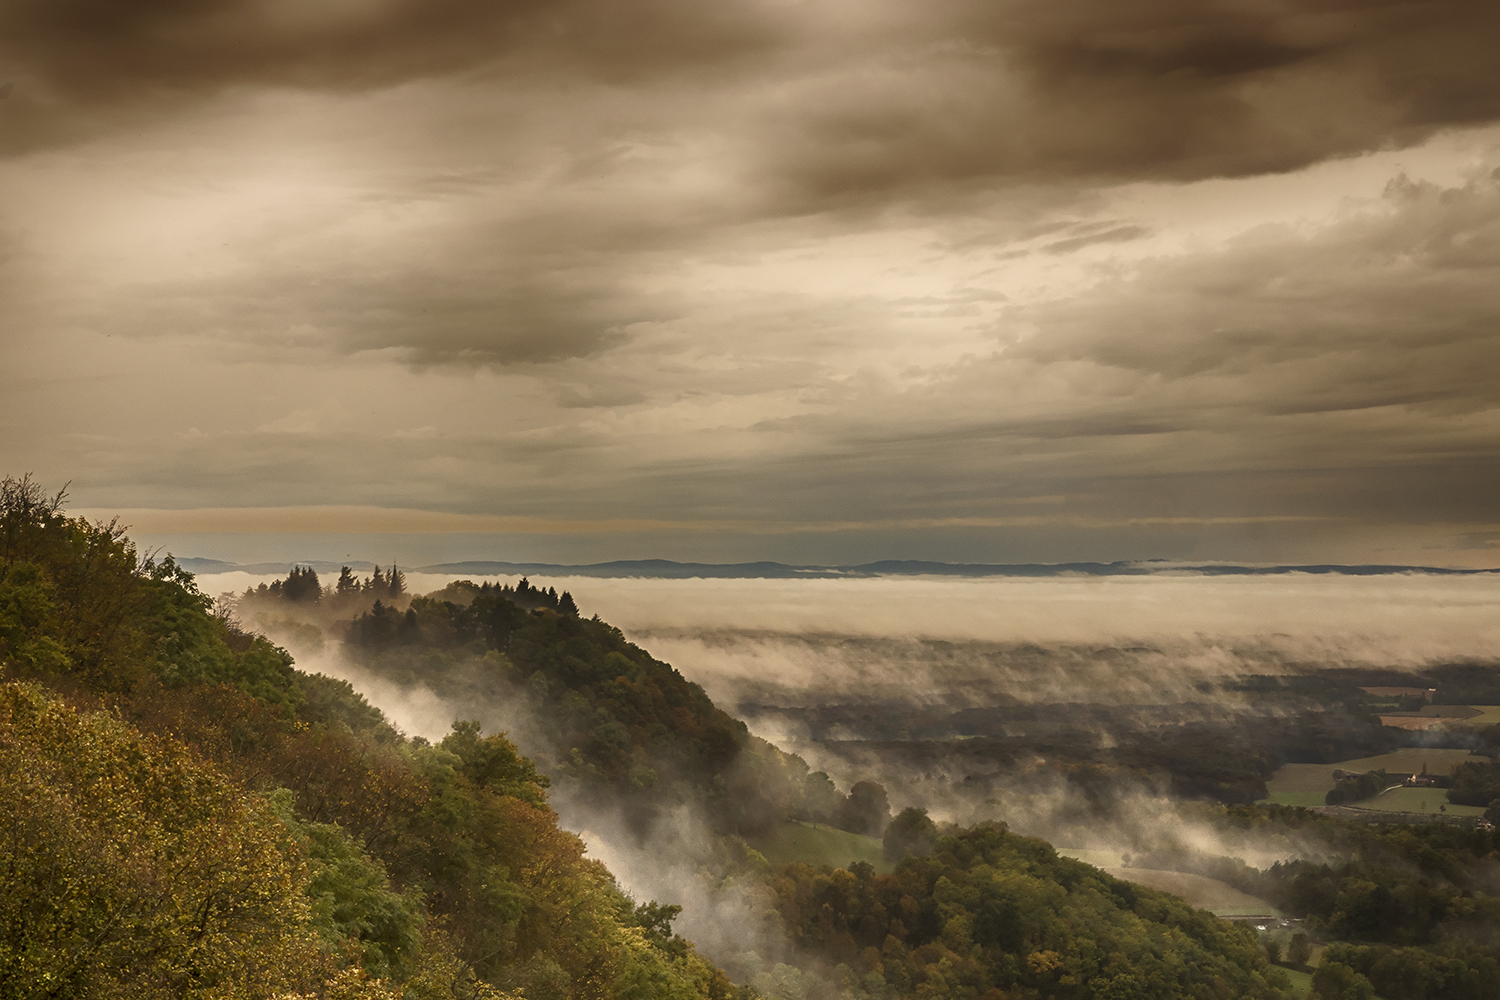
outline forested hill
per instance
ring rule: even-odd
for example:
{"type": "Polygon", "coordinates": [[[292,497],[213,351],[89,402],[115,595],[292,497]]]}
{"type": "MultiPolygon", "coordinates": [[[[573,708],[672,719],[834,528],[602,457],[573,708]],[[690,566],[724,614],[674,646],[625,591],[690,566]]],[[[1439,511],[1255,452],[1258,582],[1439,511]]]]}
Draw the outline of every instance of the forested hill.
{"type": "MultiPolygon", "coordinates": [[[[235,624],[171,559],[142,561],[120,528],[77,520],[27,479],[0,482],[0,995],[23,997],[499,998],[753,998],[672,931],[675,906],[631,900],[548,806],[553,782],[506,738],[461,721],[438,743],[404,737],[346,683],[299,671],[284,651],[235,624]]],[[[1281,997],[1285,979],[1268,967],[1252,936],[1162,895],[1134,888],[995,825],[942,835],[917,814],[904,816],[910,852],[893,871],[750,867],[795,957],[821,985],[811,995],[867,1000],[935,998],[1281,997]]],[[[701,690],[600,622],[574,615],[560,594],[514,589],[414,599],[407,608],[390,574],[383,593],[346,587],[343,610],[371,602],[350,627],[351,645],[383,669],[464,676],[459,665],[485,664],[464,683],[518,685],[553,724],[568,755],[550,763],[560,781],[633,795],[647,813],[664,801],[702,801],[726,832],[778,821],[788,809],[823,810],[845,824],[884,823],[886,806],[868,788],[841,795],[713,706],[701,690]]],[[[273,600],[319,604],[327,595],[302,575],[273,600]]],[[[766,995],[799,996],[778,983],[766,983],[766,995]]]]}
{"type": "Polygon", "coordinates": [[[756,833],[794,816],[879,836],[890,816],[884,790],[867,783],[842,796],[825,773],[811,773],[805,762],[750,734],[744,724],[716,707],[701,687],[624,638],[619,630],[598,619],[581,618],[570,594],[537,590],[524,579],[515,587],[458,583],[437,595],[413,598],[403,612],[380,602],[348,624],[345,652],[369,670],[398,682],[423,684],[454,704],[521,703],[538,719],[546,746],[536,747],[553,778],[624,809],[642,834],[658,811],[685,802],[696,804],[718,833],[756,833]]]}
{"type": "Polygon", "coordinates": [[[726,976],[670,931],[674,909],[629,900],[547,806],[547,780],[503,738],[460,725],[437,746],[405,739],[345,683],[299,672],[287,654],[212,612],[212,604],[171,560],[142,562],[121,529],[65,517],[61,496],[47,496],[27,479],[0,483],[0,995],[8,997],[178,997],[479,998],[728,998],[734,991],[726,976]]]}

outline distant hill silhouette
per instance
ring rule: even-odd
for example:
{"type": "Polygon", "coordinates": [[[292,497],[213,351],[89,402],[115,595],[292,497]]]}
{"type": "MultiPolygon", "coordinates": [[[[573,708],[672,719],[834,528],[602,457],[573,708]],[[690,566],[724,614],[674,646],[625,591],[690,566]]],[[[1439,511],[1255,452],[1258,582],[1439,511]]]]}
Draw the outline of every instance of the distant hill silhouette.
{"type": "MultiPolygon", "coordinates": [[[[898,560],[885,560],[856,565],[793,565],[770,561],[738,563],[704,563],[646,559],[613,561],[583,565],[475,560],[405,568],[413,572],[484,576],[576,576],[610,578],[716,578],[771,579],[903,576],[1005,577],[1108,576],[1143,576],[1167,573],[1193,573],[1207,575],[1281,575],[1294,573],[1361,576],[1413,573],[1441,575],[1470,575],[1498,573],[1497,569],[1464,569],[1401,565],[1352,565],[1322,564],[1265,566],[1182,562],[1163,560],[1101,562],[999,564],[898,560]]],[[[321,560],[243,564],[200,558],[178,559],[178,564],[194,574],[211,574],[237,571],[255,574],[284,573],[296,566],[309,567],[320,573],[337,572],[344,564],[355,570],[370,570],[375,564],[365,561],[330,562],[321,560]]]]}

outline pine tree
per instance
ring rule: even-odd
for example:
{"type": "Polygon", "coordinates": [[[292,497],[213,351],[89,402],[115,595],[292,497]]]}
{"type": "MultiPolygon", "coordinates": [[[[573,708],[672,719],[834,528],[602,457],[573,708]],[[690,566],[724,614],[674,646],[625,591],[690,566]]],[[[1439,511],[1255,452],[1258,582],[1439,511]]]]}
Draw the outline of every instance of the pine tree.
{"type": "Polygon", "coordinates": [[[282,595],[286,600],[301,603],[317,603],[322,596],[320,582],[316,573],[311,567],[293,567],[281,587],[282,595]]]}

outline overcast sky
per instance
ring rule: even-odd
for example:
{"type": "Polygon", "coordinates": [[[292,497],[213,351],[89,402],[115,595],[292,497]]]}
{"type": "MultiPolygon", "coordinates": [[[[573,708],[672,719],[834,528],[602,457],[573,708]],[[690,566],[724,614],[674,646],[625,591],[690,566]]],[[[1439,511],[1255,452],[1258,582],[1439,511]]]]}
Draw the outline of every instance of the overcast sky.
{"type": "Polygon", "coordinates": [[[992,561],[1152,558],[1500,565],[1500,3],[1336,0],[558,0],[6,0],[0,12],[0,281],[0,473],[33,473],[90,512],[123,511],[138,534],[189,555],[249,558],[749,559],[831,562],[897,557],[992,561]]]}

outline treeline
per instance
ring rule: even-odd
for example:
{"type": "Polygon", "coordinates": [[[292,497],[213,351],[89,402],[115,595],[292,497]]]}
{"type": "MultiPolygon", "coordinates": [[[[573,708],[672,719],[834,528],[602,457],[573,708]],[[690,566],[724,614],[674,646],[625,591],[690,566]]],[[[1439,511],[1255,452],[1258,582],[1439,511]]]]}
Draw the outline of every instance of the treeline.
{"type": "Polygon", "coordinates": [[[248,588],[237,600],[244,605],[286,603],[297,605],[330,605],[335,612],[354,613],[367,608],[377,601],[389,604],[401,601],[408,593],[404,574],[394,564],[385,572],[377,565],[369,576],[362,580],[356,577],[348,566],[342,567],[339,577],[332,587],[324,588],[315,570],[310,567],[294,567],[285,578],[248,588]]]}
{"type": "MultiPolygon", "coordinates": [[[[359,579],[348,566],[342,566],[337,581],[330,587],[323,586],[317,573],[310,567],[294,567],[285,578],[249,587],[236,599],[247,604],[279,601],[300,605],[331,604],[336,611],[367,610],[375,601],[390,606],[400,604],[409,596],[405,574],[394,564],[385,572],[377,565],[369,576],[359,579]]],[[[440,594],[445,599],[464,605],[481,596],[499,595],[526,609],[547,608],[565,614],[578,614],[577,607],[570,593],[533,587],[524,576],[516,586],[492,584],[475,585],[468,581],[458,581],[440,594]]]]}
{"type": "Polygon", "coordinates": [[[1465,805],[1487,807],[1486,819],[1493,823],[1500,818],[1500,766],[1493,761],[1465,761],[1457,766],[1448,777],[1449,789],[1447,794],[1449,802],[1465,805]]]}
{"type": "Polygon", "coordinates": [[[403,737],[345,683],[296,671],[285,653],[221,615],[172,560],[141,560],[119,526],[66,517],[63,494],[46,495],[30,479],[0,481],[0,913],[0,992],[7,996],[435,998],[528,997],[727,998],[735,991],[726,977],[670,931],[672,908],[631,902],[547,806],[547,779],[506,740],[461,723],[438,745],[403,737]]]}

